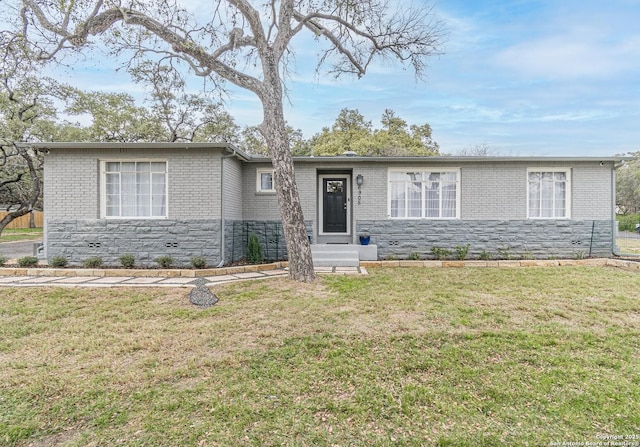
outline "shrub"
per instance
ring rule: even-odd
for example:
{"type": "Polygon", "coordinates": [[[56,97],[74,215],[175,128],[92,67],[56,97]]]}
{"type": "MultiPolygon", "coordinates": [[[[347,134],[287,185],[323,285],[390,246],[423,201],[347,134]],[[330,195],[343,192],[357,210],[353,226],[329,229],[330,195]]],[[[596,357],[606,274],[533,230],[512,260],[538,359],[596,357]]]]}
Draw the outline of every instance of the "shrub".
{"type": "Polygon", "coordinates": [[[51,258],[50,265],[57,268],[63,268],[67,266],[68,262],[66,257],[59,255],[58,255],[51,258]]]}
{"type": "Polygon", "coordinates": [[[26,256],[18,259],[17,262],[20,267],[32,267],[38,264],[38,260],[37,257],[33,256],[26,256]]]}
{"type": "Polygon", "coordinates": [[[205,257],[201,256],[192,257],[190,261],[193,268],[198,269],[202,269],[206,267],[207,262],[205,257]]]}
{"type": "Polygon", "coordinates": [[[133,268],[135,264],[135,256],[127,253],[120,256],[119,259],[120,262],[123,268],[133,268]]]}
{"type": "Polygon", "coordinates": [[[255,233],[251,233],[249,237],[247,248],[247,261],[252,264],[259,264],[264,261],[264,257],[262,249],[257,236],[255,233]]]}
{"type": "Polygon", "coordinates": [[[85,259],[81,265],[85,268],[98,268],[102,266],[103,260],[101,257],[92,257],[85,259]]]}
{"type": "Polygon", "coordinates": [[[410,252],[408,259],[411,260],[420,260],[420,256],[418,252],[412,252],[411,254],[410,252]]]}
{"type": "Polygon", "coordinates": [[[533,260],[534,258],[534,256],[530,249],[525,249],[524,253],[521,255],[521,259],[526,260],[533,260]]]}
{"type": "Polygon", "coordinates": [[[8,259],[6,256],[0,254],[0,267],[4,266],[7,263],[8,259]]]}
{"type": "Polygon", "coordinates": [[[157,263],[163,268],[170,268],[174,265],[174,260],[171,256],[167,255],[163,255],[156,258],[155,261],[157,263]]]}
{"type": "Polygon", "coordinates": [[[513,255],[511,251],[511,247],[506,246],[504,247],[499,247],[497,250],[499,259],[509,260],[513,259],[513,255]]]}
{"type": "Polygon", "coordinates": [[[616,218],[618,221],[618,226],[620,231],[635,231],[635,225],[640,222],[640,214],[626,214],[628,215],[616,216],[616,218]]]}
{"type": "Polygon", "coordinates": [[[447,249],[436,247],[432,247],[431,250],[432,254],[434,255],[435,259],[440,260],[446,259],[447,257],[451,255],[451,251],[447,249]]]}
{"type": "Polygon", "coordinates": [[[493,259],[493,255],[491,253],[484,250],[479,254],[479,259],[482,260],[491,260],[493,259]]]}
{"type": "Polygon", "coordinates": [[[469,251],[470,244],[463,245],[465,246],[457,245],[455,248],[456,254],[456,258],[459,260],[465,260],[468,254],[468,249],[469,251]]]}

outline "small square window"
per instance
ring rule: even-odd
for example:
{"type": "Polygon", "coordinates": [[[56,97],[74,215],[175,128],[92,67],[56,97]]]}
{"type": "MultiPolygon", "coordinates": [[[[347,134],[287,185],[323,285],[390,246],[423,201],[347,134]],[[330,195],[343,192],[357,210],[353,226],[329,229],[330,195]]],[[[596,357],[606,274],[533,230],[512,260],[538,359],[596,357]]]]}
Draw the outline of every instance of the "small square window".
{"type": "Polygon", "coordinates": [[[275,192],[275,188],[273,176],[273,169],[257,169],[257,187],[256,192],[267,192],[271,193],[275,192]]]}

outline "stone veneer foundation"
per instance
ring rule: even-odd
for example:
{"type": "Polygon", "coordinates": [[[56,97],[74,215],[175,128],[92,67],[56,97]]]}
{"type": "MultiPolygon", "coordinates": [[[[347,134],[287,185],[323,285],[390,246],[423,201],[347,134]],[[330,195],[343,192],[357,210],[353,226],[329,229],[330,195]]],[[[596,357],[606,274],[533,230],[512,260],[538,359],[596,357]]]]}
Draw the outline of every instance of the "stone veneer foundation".
{"type": "Polygon", "coordinates": [[[398,258],[407,259],[411,253],[416,253],[422,258],[433,258],[432,247],[450,250],[454,254],[457,246],[463,247],[469,244],[467,259],[478,259],[483,253],[495,259],[502,258],[512,259],[527,258],[543,259],[556,258],[571,258],[603,256],[607,257],[612,255],[612,223],[608,220],[504,220],[406,220],[358,220],[357,225],[358,234],[366,229],[371,235],[371,243],[378,245],[378,259],[398,258]]]}

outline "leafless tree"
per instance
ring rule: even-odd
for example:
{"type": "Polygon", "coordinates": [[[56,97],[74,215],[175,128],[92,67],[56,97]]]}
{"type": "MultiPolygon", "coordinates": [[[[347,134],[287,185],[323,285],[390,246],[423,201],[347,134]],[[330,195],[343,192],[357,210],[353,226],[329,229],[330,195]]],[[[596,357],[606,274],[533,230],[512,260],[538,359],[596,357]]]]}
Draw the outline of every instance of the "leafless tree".
{"type": "Polygon", "coordinates": [[[363,76],[377,57],[395,59],[413,68],[418,77],[423,76],[428,57],[438,53],[444,27],[434,18],[430,6],[413,7],[400,0],[213,0],[214,8],[203,22],[201,10],[196,18],[181,7],[178,0],[79,0],[71,2],[51,2],[47,0],[21,0],[22,32],[32,44],[40,59],[58,59],[64,50],[78,51],[91,44],[94,36],[102,36],[117,55],[126,50],[135,56],[170,62],[184,60],[197,75],[210,78],[219,88],[226,81],[255,93],[263,105],[263,120],[260,127],[268,146],[274,169],[274,177],[289,257],[290,278],[300,281],[312,281],[314,277],[310,248],[297,189],[283,108],[284,82],[294,55],[293,38],[302,33],[310,33],[319,43],[318,69],[325,67],[336,77],[345,74],[363,76]]]}

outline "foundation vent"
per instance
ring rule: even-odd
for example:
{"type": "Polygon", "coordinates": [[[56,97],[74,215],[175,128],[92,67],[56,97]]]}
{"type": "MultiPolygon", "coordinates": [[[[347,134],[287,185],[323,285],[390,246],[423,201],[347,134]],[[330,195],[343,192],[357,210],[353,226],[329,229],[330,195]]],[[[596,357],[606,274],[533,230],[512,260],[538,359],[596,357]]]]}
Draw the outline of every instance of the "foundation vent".
{"type": "Polygon", "coordinates": [[[165,245],[166,248],[178,248],[178,242],[166,242],[165,245]]]}

